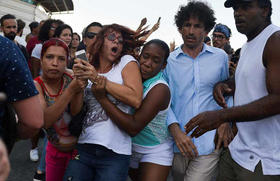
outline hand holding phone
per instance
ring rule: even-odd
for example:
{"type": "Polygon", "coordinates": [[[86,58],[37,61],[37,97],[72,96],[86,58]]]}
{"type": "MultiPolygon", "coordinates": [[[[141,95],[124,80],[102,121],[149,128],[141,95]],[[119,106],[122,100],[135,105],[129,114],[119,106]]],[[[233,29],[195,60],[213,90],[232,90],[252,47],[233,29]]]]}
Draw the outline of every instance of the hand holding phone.
{"type": "Polygon", "coordinates": [[[76,52],[75,51],[76,58],[78,58],[83,60],[88,61],[88,58],[87,58],[85,50],[81,50],[76,52]]]}

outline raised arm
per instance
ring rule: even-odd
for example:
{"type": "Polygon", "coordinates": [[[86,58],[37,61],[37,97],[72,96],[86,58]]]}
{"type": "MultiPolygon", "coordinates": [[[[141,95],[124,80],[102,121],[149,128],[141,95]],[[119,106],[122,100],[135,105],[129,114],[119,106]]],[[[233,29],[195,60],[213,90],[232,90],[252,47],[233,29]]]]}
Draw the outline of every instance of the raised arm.
{"type": "Polygon", "coordinates": [[[149,36],[159,28],[160,22],[160,18],[159,18],[157,23],[153,25],[152,29],[150,29],[148,33],[144,36],[140,38],[140,40],[145,41],[149,38],[149,36]]]}
{"type": "Polygon", "coordinates": [[[166,85],[162,84],[158,84],[151,89],[143,101],[143,102],[139,109],[137,109],[134,115],[127,114],[121,111],[120,109],[110,102],[106,95],[106,90],[105,92],[104,88],[106,80],[103,76],[98,82],[96,86],[93,85],[92,90],[95,96],[112,121],[131,136],[136,136],[158,113],[158,112],[167,108],[169,103],[170,98],[170,94],[169,89],[166,85]]]}
{"type": "Polygon", "coordinates": [[[146,17],[142,19],[136,31],[136,32],[140,33],[143,29],[142,28],[147,22],[147,18],[146,17]]]}

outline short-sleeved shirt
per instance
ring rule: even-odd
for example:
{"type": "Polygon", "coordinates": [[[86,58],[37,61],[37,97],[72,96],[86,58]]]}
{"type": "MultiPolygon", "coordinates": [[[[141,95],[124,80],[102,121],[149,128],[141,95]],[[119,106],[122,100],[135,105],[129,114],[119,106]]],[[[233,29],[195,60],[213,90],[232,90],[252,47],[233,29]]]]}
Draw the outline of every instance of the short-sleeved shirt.
{"type": "MultiPolygon", "coordinates": [[[[33,80],[26,61],[21,51],[15,43],[1,36],[0,37],[0,65],[1,63],[0,70],[0,92],[4,92],[7,96],[7,102],[14,102],[19,101],[39,94],[34,85],[33,80]]],[[[0,109],[0,115],[3,116],[3,109],[0,109]]]]}

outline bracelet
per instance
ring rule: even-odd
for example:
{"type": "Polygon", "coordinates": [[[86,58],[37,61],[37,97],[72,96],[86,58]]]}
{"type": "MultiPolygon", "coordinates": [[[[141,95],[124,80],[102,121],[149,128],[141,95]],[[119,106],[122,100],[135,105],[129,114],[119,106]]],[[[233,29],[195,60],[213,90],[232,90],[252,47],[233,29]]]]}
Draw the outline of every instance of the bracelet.
{"type": "Polygon", "coordinates": [[[96,81],[99,77],[99,75],[98,75],[93,79],[95,80],[91,81],[93,84],[93,85],[97,85],[98,83],[96,81]]]}

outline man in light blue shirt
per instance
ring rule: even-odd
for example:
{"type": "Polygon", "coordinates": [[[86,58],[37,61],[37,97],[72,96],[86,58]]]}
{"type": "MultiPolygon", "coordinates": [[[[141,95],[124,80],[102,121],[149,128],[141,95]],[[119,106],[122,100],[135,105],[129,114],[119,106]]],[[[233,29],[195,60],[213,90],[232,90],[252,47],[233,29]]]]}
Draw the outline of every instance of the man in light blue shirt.
{"type": "MultiPolygon", "coordinates": [[[[212,92],[215,84],[228,78],[228,56],[223,50],[209,46],[203,43],[204,39],[215,24],[214,12],[204,2],[191,2],[186,6],[181,6],[175,17],[176,24],[183,39],[184,43],[169,55],[167,67],[164,72],[165,77],[169,84],[172,98],[171,106],[168,115],[167,124],[176,144],[174,147],[175,156],[173,161],[172,174],[175,181],[179,180],[198,181],[210,181],[216,174],[219,157],[219,150],[225,130],[231,130],[227,123],[222,125],[218,130],[218,140],[217,151],[215,147],[214,139],[216,132],[215,130],[207,133],[199,138],[192,138],[184,133],[184,125],[192,118],[202,112],[207,111],[221,109],[212,96],[212,92]]],[[[231,138],[229,134],[228,137],[223,137],[228,141],[223,143],[226,147],[231,138]]]]}

